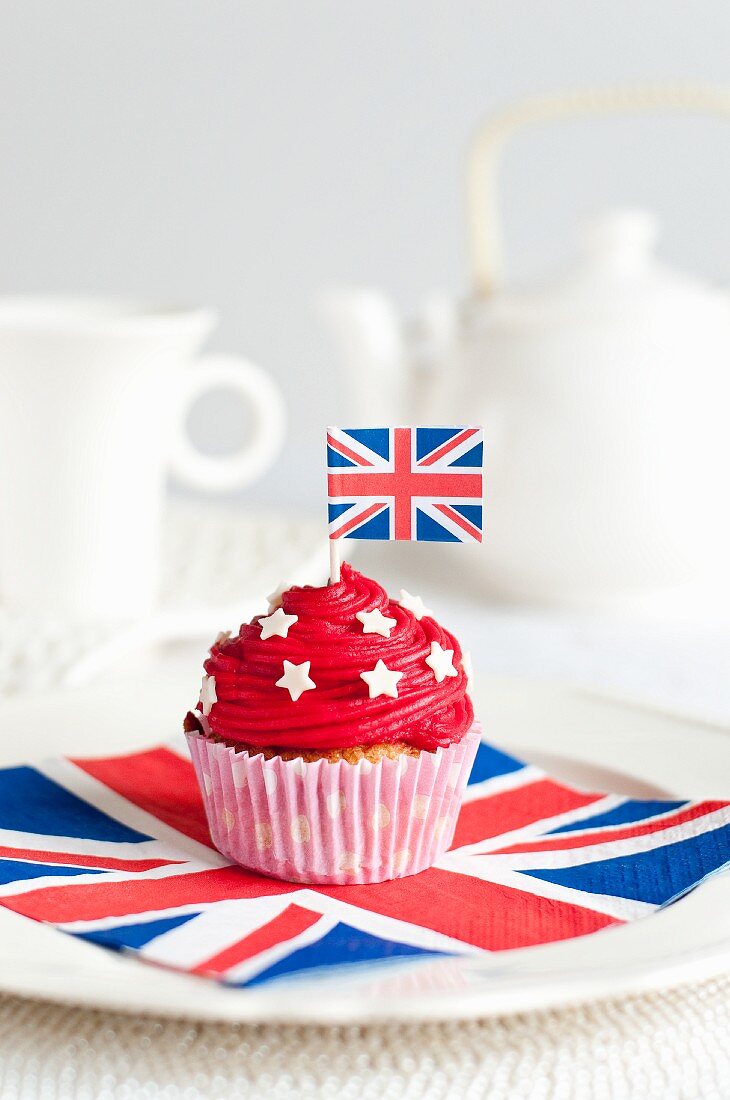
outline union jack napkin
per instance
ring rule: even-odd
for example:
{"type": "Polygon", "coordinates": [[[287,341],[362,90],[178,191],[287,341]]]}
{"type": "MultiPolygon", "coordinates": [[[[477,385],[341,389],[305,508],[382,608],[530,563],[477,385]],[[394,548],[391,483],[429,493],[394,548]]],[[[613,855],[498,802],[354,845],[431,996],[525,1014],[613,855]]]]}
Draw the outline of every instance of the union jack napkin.
{"type": "Polygon", "coordinates": [[[483,514],[482,501],[483,442],[481,429],[477,427],[389,427],[346,429],[330,427],[327,436],[329,539],[351,538],[388,541],[397,540],[451,542],[482,541],[483,514]]]}
{"type": "Polygon", "coordinates": [[[105,948],[136,954],[141,960],[244,987],[301,977],[352,976],[377,963],[396,971],[421,959],[482,954],[578,937],[646,916],[682,896],[730,862],[730,802],[640,800],[573,789],[484,743],[478,751],[452,846],[433,868],[411,878],[367,886],[309,887],[269,879],[231,865],[211,845],[198,787],[183,738],[165,745],[118,758],[55,759],[39,765],[0,769],[0,905],[105,948]]]}

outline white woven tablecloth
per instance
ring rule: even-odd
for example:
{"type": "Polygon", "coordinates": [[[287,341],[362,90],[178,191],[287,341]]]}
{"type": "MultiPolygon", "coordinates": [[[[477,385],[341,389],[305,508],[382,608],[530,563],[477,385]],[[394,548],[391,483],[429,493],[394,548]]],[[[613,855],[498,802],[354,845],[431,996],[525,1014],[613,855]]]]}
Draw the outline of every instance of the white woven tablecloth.
{"type": "Polygon", "coordinates": [[[0,1095],[3,1100],[199,1100],[235,1100],[239,1097],[302,1099],[311,1097],[380,1100],[423,1098],[433,1100],[487,1097],[497,1100],[621,1100],[636,1097],[645,1100],[722,1100],[730,1096],[730,976],[635,998],[482,1021],[355,1028],[278,1027],[185,1022],[123,1016],[0,996],[0,1095]]]}

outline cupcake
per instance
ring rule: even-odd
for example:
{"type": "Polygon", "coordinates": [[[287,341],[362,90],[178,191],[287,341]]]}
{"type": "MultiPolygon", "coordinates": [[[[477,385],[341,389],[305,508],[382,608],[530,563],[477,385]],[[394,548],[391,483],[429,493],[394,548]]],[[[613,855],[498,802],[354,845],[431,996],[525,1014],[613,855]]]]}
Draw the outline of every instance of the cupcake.
{"type": "Polygon", "coordinates": [[[451,843],[461,801],[479,741],[479,729],[468,692],[469,663],[455,638],[436,622],[421,600],[402,590],[399,600],[391,600],[381,586],[344,564],[339,582],[320,587],[292,587],[271,595],[269,612],[242,626],[237,636],[220,635],[209,652],[198,707],[186,716],[185,729],[213,841],[222,854],[246,868],[285,880],[325,884],[368,883],[414,874],[432,865],[451,843]]]}

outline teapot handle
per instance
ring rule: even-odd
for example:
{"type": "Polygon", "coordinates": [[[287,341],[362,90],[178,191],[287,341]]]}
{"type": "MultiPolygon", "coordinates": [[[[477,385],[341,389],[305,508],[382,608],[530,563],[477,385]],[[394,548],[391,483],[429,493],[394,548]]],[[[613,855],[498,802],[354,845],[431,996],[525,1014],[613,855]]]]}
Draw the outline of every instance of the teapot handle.
{"type": "Polygon", "coordinates": [[[650,111],[662,109],[730,115],[730,89],[693,85],[661,85],[657,86],[634,86],[579,90],[522,100],[487,118],[476,133],[469,152],[467,178],[467,204],[471,270],[474,293],[478,296],[489,296],[501,282],[503,268],[501,222],[499,211],[497,180],[503,149],[507,142],[518,130],[531,125],[581,115],[650,111]]]}

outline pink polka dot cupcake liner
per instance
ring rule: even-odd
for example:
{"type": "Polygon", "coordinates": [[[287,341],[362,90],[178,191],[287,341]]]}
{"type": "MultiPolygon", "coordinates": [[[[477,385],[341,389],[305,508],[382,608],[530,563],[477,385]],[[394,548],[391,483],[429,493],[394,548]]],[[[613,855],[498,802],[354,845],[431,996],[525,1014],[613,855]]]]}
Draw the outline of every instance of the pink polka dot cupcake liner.
{"type": "Polygon", "coordinates": [[[327,885],[364,884],[413,875],[431,866],[452,842],[459,810],[481,735],[477,721],[459,742],[445,749],[373,762],[363,760],[358,763],[270,759],[237,750],[195,731],[186,735],[202,795],[213,843],[222,854],[242,867],[284,880],[327,885]]]}

